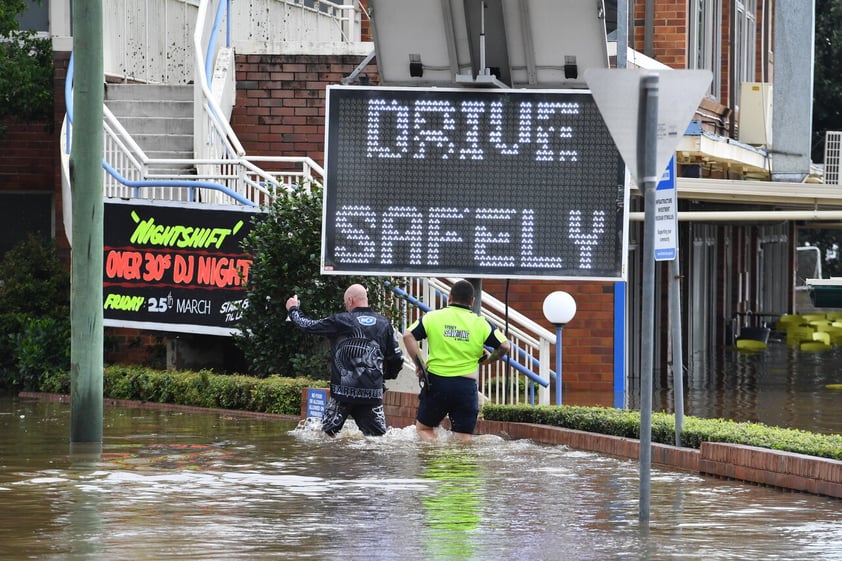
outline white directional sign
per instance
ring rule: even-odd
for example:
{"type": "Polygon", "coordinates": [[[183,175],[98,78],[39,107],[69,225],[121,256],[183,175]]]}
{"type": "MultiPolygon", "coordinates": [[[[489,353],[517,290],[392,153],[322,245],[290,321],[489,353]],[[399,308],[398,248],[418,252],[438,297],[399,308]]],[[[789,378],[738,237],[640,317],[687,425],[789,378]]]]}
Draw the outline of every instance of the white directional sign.
{"type": "Polygon", "coordinates": [[[585,70],[585,78],[614,141],[632,175],[640,186],[643,170],[638,168],[639,133],[640,126],[641,81],[644,77],[656,74],[658,79],[657,155],[656,162],[658,172],[665,169],[712,79],[712,74],[706,70],[666,70],[662,71],[631,69],[592,69],[585,70]]]}
{"type": "Polygon", "coordinates": [[[677,202],[675,176],[675,161],[673,157],[667,166],[661,179],[656,188],[655,211],[655,234],[654,249],[656,261],[667,261],[676,259],[677,249],[677,202]]]}

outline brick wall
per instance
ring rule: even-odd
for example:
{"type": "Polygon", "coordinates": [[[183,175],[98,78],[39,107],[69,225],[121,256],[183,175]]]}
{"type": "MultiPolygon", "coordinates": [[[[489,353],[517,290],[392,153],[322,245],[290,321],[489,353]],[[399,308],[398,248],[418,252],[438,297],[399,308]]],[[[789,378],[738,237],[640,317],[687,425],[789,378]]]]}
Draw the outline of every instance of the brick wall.
{"type": "MultiPolygon", "coordinates": [[[[341,79],[351,74],[364,57],[344,55],[325,56],[309,55],[237,55],[236,62],[237,95],[231,123],[246,151],[249,155],[286,156],[309,156],[318,163],[323,164],[326,86],[340,84],[341,79]]],[[[370,65],[364,72],[374,85],[377,74],[376,66],[370,65]]]]}
{"type": "MultiPolygon", "coordinates": [[[[732,444],[704,442],[699,450],[653,443],[651,449],[651,461],[653,465],[786,489],[833,497],[842,498],[842,461],[762,448],[732,444]]],[[[499,435],[513,439],[526,439],[551,445],[562,445],[607,455],[635,460],[639,458],[639,440],[535,424],[480,420],[474,433],[499,435]]],[[[417,394],[391,391],[384,395],[384,406],[388,426],[404,427],[413,425],[418,399],[417,394]]],[[[302,417],[306,409],[306,390],[302,396],[302,417]]]]}
{"type": "MultiPolygon", "coordinates": [[[[32,191],[52,194],[53,198],[52,214],[55,234],[60,250],[61,256],[69,262],[69,252],[64,230],[62,213],[61,182],[59,159],[59,138],[64,112],[63,84],[68,59],[59,52],[54,58],[56,72],[54,82],[55,112],[54,122],[22,123],[8,118],[2,125],[7,129],[0,143],[0,191],[32,191]]],[[[19,224],[21,234],[27,231],[27,224],[19,224]]]]}
{"type": "MultiPolygon", "coordinates": [[[[553,291],[562,290],[571,294],[576,302],[577,311],[572,321],[562,330],[562,374],[564,392],[610,392],[613,386],[614,304],[614,283],[600,282],[570,282],[519,280],[509,281],[508,302],[511,307],[554,333],[557,329],[546,320],[543,314],[543,300],[553,291]]],[[[506,302],[506,280],[486,279],[483,283],[483,289],[501,301],[506,302]]]]}
{"type": "MultiPolygon", "coordinates": [[[[653,38],[653,53],[645,53],[660,62],[674,68],[681,69],[686,68],[687,60],[688,4],[686,0],[660,0],[655,3],[654,10],[653,26],[655,30],[653,38]]],[[[634,5],[634,28],[630,38],[630,47],[640,52],[645,52],[645,9],[646,3],[637,1],[634,5]]]]}
{"type": "MultiPolygon", "coordinates": [[[[689,3],[685,0],[659,0],[654,7],[654,23],[653,52],[650,56],[660,62],[676,69],[682,69],[687,67],[688,17],[687,11],[689,3]]],[[[645,26],[645,2],[637,2],[634,7],[634,13],[635,27],[632,47],[643,53],[645,26]]]]}

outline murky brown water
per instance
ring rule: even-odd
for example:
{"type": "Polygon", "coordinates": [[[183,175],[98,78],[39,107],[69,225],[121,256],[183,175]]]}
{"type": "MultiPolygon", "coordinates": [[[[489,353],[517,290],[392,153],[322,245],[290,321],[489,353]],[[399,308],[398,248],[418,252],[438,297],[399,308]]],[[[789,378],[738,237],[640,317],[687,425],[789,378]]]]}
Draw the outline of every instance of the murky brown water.
{"type": "Polygon", "coordinates": [[[90,456],[68,445],[70,409],[66,404],[28,402],[0,397],[0,559],[77,560],[402,560],[620,560],[839,559],[842,554],[842,504],[838,500],[781,491],[683,473],[653,470],[649,529],[638,525],[638,463],[563,448],[483,437],[469,447],[446,441],[434,444],[417,442],[413,429],[392,429],[385,438],[366,438],[347,430],[336,440],[326,440],[317,431],[288,422],[200,413],[105,408],[103,450],[90,456]]]}

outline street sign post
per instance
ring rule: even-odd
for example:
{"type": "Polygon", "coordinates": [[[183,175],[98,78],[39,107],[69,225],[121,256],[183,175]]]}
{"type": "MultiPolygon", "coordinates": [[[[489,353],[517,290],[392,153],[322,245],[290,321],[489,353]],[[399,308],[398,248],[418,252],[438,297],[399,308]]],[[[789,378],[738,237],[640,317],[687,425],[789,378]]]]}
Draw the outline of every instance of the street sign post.
{"type": "Polygon", "coordinates": [[[639,515],[640,523],[648,525],[649,517],[651,466],[652,378],[654,345],[654,296],[656,217],[656,186],[664,170],[712,78],[711,72],[698,70],[670,70],[661,72],[646,70],[590,69],[585,72],[585,77],[607,126],[629,170],[644,194],[644,238],[641,327],[640,444],[640,484],[639,515]]]}

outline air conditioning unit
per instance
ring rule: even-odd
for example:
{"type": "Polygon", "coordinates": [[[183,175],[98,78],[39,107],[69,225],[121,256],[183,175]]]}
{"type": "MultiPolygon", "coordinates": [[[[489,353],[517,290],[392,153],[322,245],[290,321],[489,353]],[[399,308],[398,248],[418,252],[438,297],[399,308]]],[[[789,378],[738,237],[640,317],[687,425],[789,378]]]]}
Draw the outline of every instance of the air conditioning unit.
{"type": "Polygon", "coordinates": [[[754,82],[743,82],[741,85],[739,111],[739,140],[745,144],[761,146],[770,146],[772,142],[772,87],[770,83],[754,82]]]}
{"type": "Polygon", "coordinates": [[[840,174],[840,168],[842,168],[842,131],[826,131],[824,158],[824,184],[842,185],[842,174],[840,174]]]}

